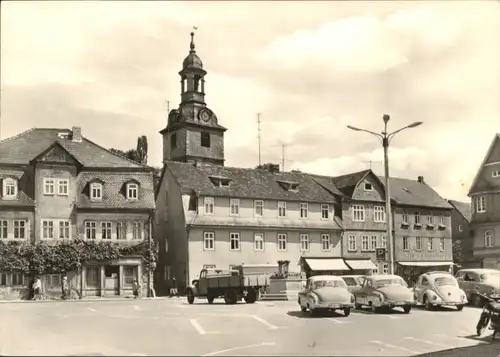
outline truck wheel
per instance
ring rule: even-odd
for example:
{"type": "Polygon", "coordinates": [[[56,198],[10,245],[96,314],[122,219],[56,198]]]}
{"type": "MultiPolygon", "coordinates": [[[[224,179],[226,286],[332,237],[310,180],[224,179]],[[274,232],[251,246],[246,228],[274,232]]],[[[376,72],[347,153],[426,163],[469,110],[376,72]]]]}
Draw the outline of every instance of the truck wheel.
{"type": "Polygon", "coordinates": [[[193,304],[195,298],[193,293],[192,290],[188,290],[186,293],[188,303],[191,304],[193,304]]]}
{"type": "Polygon", "coordinates": [[[224,298],[226,304],[235,304],[237,303],[237,299],[236,292],[233,290],[229,289],[225,291],[224,298]]]}
{"type": "Polygon", "coordinates": [[[214,301],[215,297],[213,296],[207,296],[207,300],[209,304],[212,304],[214,301]]]}
{"type": "Polygon", "coordinates": [[[257,299],[257,292],[255,290],[251,289],[252,290],[249,290],[247,294],[244,299],[245,299],[245,302],[250,304],[255,302],[257,299]]]}

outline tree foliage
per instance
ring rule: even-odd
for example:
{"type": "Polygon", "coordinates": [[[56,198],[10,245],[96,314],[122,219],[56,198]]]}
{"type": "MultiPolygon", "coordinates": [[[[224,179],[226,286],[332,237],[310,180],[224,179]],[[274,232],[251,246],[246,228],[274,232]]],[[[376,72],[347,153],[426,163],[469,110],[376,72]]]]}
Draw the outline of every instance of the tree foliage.
{"type": "Polygon", "coordinates": [[[138,137],[137,142],[136,148],[125,151],[119,149],[113,148],[108,150],[117,155],[140,164],[147,164],[148,150],[148,146],[147,137],[144,135],[138,137]]]}
{"type": "Polygon", "coordinates": [[[280,169],[279,164],[268,163],[264,163],[264,164],[259,165],[255,168],[259,169],[263,169],[268,171],[272,173],[276,173],[280,172],[280,169]]]}
{"type": "Polygon", "coordinates": [[[9,272],[20,272],[31,275],[42,274],[59,274],[77,269],[86,262],[91,261],[114,261],[121,257],[130,256],[140,256],[145,266],[147,272],[156,265],[157,255],[156,246],[153,244],[150,249],[148,240],[129,246],[122,246],[114,242],[98,242],[79,240],[73,240],[65,242],[59,242],[53,245],[45,242],[39,242],[35,244],[20,242],[0,242],[0,271],[9,272]]]}
{"type": "Polygon", "coordinates": [[[136,152],[137,154],[137,158],[138,162],[145,165],[147,164],[148,151],[148,147],[147,136],[143,135],[139,137],[138,136],[136,152]]]}
{"type": "Polygon", "coordinates": [[[463,256],[462,241],[460,240],[454,240],[452,244],[453,259],[454,263],[458,264],[462,264],[463,262],[463,256]]]}

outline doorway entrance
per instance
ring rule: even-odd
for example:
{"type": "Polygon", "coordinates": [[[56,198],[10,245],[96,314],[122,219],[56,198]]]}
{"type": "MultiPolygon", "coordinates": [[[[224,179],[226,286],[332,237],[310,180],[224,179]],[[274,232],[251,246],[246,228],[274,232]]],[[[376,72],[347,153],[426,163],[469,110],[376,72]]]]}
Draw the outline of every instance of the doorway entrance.
{"type": "Polygon", "coordinates": [[[119,266],[115,265],[106,265],[104,268],[104,295],[120,295],[120,271],[119,266]]]}

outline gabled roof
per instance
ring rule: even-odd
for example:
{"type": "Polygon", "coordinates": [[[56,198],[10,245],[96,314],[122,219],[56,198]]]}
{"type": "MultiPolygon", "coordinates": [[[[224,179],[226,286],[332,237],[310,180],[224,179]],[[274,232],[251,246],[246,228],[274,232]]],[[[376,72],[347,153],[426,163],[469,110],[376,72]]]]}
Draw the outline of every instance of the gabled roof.
{"type": "Polygon", "coordinates": [[[483,169],[485,165],[488,161],[495,147],[495,145],[500,145],[500,133],[496,133],[494,137],[482,162],[476,174],[472,183],[469,191],[468,196],[470,196],[476,192],[475,187],[483,169]]]}
{"type": "Polygon", "coordinates": [[[335,197],[321,186],[309,175],[295,172],[272,173],[263,169],[238,168],[204,164],[196,166],[192,164],[169,161],[165,164],[179,184],[183,193],[190,194],[194,191],[200,195],[211,196],[238,197],[245,197],[259,199],[271,199],[291,201],[335,203],[335,197]],[[210,181],[210,176],[218,176],[230,179],[229,186],[217,187],[210,181]],[[283,188],[277,181],[287,181],[297,183],[298,187],[297,191],[290,191],[283,188]]]}
{"type": "Polygon", "coordinates": [[[52,146],[56,142],[60,145],[72,156],[85,167],[98,168],[132,168],[143,169],[148,166],[138,164],[114,154],[84,137],[81,142],[72,141],[71,138],[60,138],[57,134],[62,133],[72,134],[72,130],[64,129],[33,128],[17,135],[0,141],[0,164],[29,164],[30,161],[52,146]]]}
{"type": "Polygon", "coordinates": [[[376,180],[378,180],[382,187],[384,187],[384,185],[380,178],[373,173],[371,169],[367,169],[361,171],[339,176],[333,177],[333,181],[336,187],[343,193],[348,197],[352,197],[356,188],[360,182],[364,180],[367,176],[371,174],[376,180]]]}
{"type": "Polygon", "coordinates": [[[463,218],[469,222],[471,221],[472,213],[471,204],[469,203],[452,200],[448,200],[448,201],[463,217],[463,218]]]}
{"type": "Polygon", "coordinates": [[[153,181],[153,174],[150,172],[128,173],[118,173],[112,172],[108,173],[96,172],[82,172],[77,179],[77,202],[76,204],[78,208],[117,208],[140,209],[155,209],[155,203],[153,181]],[[103,189],[103,199],[99,201],[94,201],[89,198],[88,183],[97,180],[104,182],[103,189]],[[139,184],[139,200],[126,200],[124,186],[127,183],[132,181],[139,184]]]}
{"type": "MultiPolygon", "coordinates": [[[[427,184],[425,182],[421,183],[417,180],[390,177],[390,188],[391,198],[396,201],[397,204],[415,206],[434,208],[452,209],[452,206],[427,184]]],[[[383,182],[383,176],[378,178],[383,182]]]]}
{"type": "Polygon", "coordinates": [[[311,174],[304,173],[304,175],[308,175],[310,177],[316,182],[331,193],[338,196],[343,197],[345,196],[336,186],[332,177],[319,175],[311,174]]]}

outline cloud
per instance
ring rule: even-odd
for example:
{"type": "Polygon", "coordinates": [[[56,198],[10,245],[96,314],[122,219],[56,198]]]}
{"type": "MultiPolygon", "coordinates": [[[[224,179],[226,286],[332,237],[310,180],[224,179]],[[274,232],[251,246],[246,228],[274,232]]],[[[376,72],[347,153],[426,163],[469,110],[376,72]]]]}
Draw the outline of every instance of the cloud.
{"type": "MultiPolygon", "coordinates": [[[[261,113],[261,148],[263,161],[280,162],[285,143],[285,167],[320,173],[341,174],[369,167],[369,160],[382,161],[381,143],[368,134],[349,131],[345,125],[353,125],[378,132],[383,130],[381,117],[384,112],[391,115],[389,129],[394,130],[416,121],[424,121],[422,126],[398,135],[390,145],[391,174],[412,178],[422,174],[445,197],[463,199],[494,133],[499,131],[500,103],[500,46],[496,37],[500,30],[500,5],[495,2],[365,2],[319,2],[279,2],[279,22],[275,2],[8,2],[2,5],[1,87],[2,137],[13,135],[30,127],[83,126],[84,135],[106,147],[134,147],[138,133],[148,135],[150,164],[160,165],[162,152],[159,131],[166,126],[166,100],[170,101],[170,108],[177,106],[180,95],[178,71],[188,51],[189,35],[193,25],[199,27],[196,36],[196,48],[208,72],[206,79],[206,101],[226,128],[226,165],[250,167],[257,165],[257,112],[261,113]]],[[[382,168],[381,164],[372,163],[376,171],[382,168]]]]}

